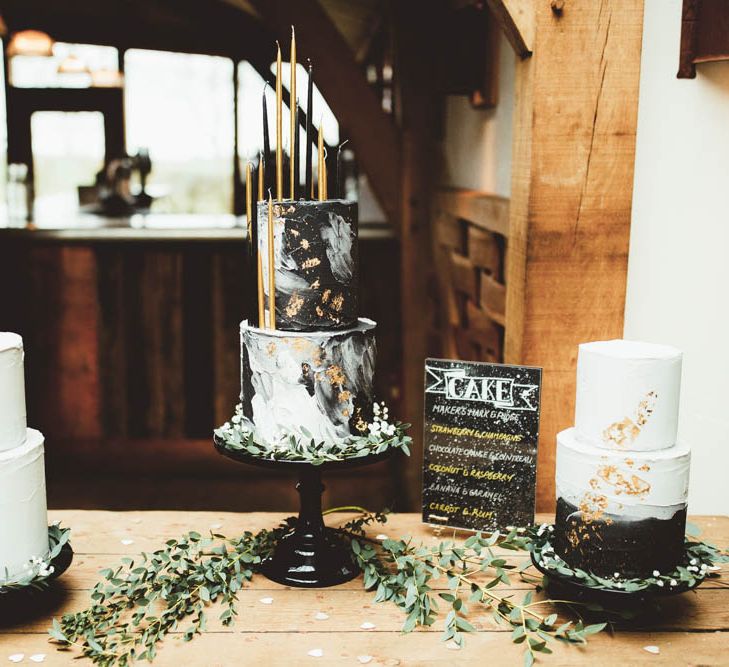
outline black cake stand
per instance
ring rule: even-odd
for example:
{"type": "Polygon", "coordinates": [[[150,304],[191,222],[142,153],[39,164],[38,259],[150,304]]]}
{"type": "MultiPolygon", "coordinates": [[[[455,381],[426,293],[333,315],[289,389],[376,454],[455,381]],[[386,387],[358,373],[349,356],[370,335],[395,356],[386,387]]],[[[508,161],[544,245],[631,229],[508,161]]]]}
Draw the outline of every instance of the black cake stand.
{"type": "Polygon", "coordinates": [[[300,496],[300,507],[298,519],[293,530],[282,538],[271,557],[262,562],[261,571],[267,578],[278,583],[295,587],[314,588],[334,586],[348,581],[359,575],[360,571],[353,561],[348,538],[338,531],[324,526],[321,500],[323,489],[322,472],[348,469],[370,465],[389,459],[398,449],[390,448],[382,453],[336,461],[330,461],[317,465],[304,461],[284,461],[260,458],[242,450],[233,450],[226,447],[223,440],[215,435],[214,440],[217,451],[228,458],[250,465],[284,472],[295,473],[298,477],[297,489],[300,496]]]}

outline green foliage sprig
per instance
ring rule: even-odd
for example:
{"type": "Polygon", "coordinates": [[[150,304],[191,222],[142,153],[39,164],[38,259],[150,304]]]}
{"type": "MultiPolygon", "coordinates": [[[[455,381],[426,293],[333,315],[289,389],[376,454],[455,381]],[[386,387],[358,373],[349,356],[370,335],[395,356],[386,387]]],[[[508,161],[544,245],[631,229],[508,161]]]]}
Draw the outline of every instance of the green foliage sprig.
{"type": "MultiPolygon", "coordinates": [[[[585,624],[581,613],[605,611],[597,604],[535,598],[531,590],[517,599],[514,591],[497,588],[517,577],[541,590],[541,578],[528,573],[529,559],[518,567],[494,549],[531,552],[546,541],[544,528],[514,529],[506,534],[474,535],[461,544],[447,540],[428,547],[409,538],[374,540],[366,535],[367,526],[388,520],[385,512],[375,514],[363,513],[337,529],[351,538],[352,558],[363,571],[365,588],[374,592],[376,601],[396,605],[405,614],[403,632],[410,632],[418,626],[431,626],[445,612],[444,640],[463,646],[464,634],[477,630],[467,618],[470,609],[488,610],[496,623],[509,629],[513,642],[525,645],[524,663],[531,666],[539,654],[551,654],[550,643],[585,644],[589,636],[602,631],[607,625],[604,617],[601,622],[585,624]]],[[[63,648],[78,647],[82,654],[101,666],[126,666],[137,660],[154,660],[159,643],[170,633],[181,630],[185,642],[204,631],[210,604],[221,603],[220,621],[227,626],[235,621],[237,593],[249,582],[281,538],[293,528],[297,519],[290,517],[274,530],[264,530],[232,539],[213,533],[208,538],[192,531],[179,540],[169,540],[164,547],[137,560],[125,557],[117,568],[102,570],[103,580],[94,587],[89,608],[54,621],[49,635],[63,648]]],[[[726,554],[698,541],[693,548],[707,566],[704,572],[716,562],[726,560],[726,554]]]]}
{"type": "Polygon", "coordinates": [[[0,578],[0,595],[22,589],[30,588],[41,590],[47,588],[54,572],[52,562],[59,554],[69,540],[71,532],[70,528],[63,528],[55,524],[48,527],[49,547],[49,554],[47,558],[39,559],[29,562],[26,571],[21,577],[17,577],[10,581],[9,572],[5,571],[4,578],[0,578]]]}
{"type": "Polygon", "coordinates": [[[661,572],[655,569],[649,577],[623,577],[619,572],[612,577],[604,577],[582,569],[572,567],[555,554],[551,541],[552,527],[544,525],[536,529],[531,529],[531,543],[530,550],[534,553],[535,559],[545,570],[555,572],[578,585],[602,591],[623,591],[627,593],[647,592],[658,595],[669,592],[687,590],[699,585],[704,579],[719,577],[717,563],[729,563],[729,555],[710,544],[686,537],[684,544],[684,560],[669,571],[661,572]]]}
{"type": "Polygon", "coordinates": [[[305,427],[300,427],[297,433],[292,433],[274,445],[257,441],[255,435],[242,415],[242,407],[239,403],[231,420],[213,432],[223,442],[226,448],[236,451],[244,450],[253,456],[266,459],[285,461],[305,461],[317,465],[330,461],[340,461],[346,459],[363,457],[381,453],[391,448],[399,449],[409,456],[412,438],[406,434],[411,424],[397,422],[390,424],[376,414],[373,424],[368,425],[369,432],[359,436],[353,435],[340,440],[317,441],[305,427]]]}
{"type": "Polygon", "coordinates": [[[462,545],[449,540],[430,547],[415,543],[411,539],[399,540],[386,539],[380,545],[371,540],[352,540],[352,546],[357,562],[363,571],[365,589],[375,590],[375,600],[379,602],[389,601],[401,609],[407,617],[402,630],[409,633],[419,625],[432,626],[439,616],[444,602],[447,609],[443,639],[462,647],[465,633],[474,632],[475,628],[467,618],[470,608],[479,606],[489,611],[497,625],[510,628],[513,642],[525,644],[525,665],[533,664],[538,653],[547,654],[552,652],[547,643],[553,640],[569,644],[585,644],[588,636],[604,630],[605,622],[586,625],[580,620],[558,622],[558,613],[540,611],[545,607],[561,605],[574,613],[581,603],[546,600],[534,600],[532,591],[527,592],[520,600],[515,599],[513,590],[501,595],[495,588],[500,584],[511,584],[510,575],[522,576],[530,562],[519,568],[494,551],[494,547],[516,551],[529,551],[532,534],[515,529],[505,535],[495,533],[488,537],[478,534],[469,537],[462,545]],[[445,583],[447,592],[437,592],[438,581],[445,583]]]}

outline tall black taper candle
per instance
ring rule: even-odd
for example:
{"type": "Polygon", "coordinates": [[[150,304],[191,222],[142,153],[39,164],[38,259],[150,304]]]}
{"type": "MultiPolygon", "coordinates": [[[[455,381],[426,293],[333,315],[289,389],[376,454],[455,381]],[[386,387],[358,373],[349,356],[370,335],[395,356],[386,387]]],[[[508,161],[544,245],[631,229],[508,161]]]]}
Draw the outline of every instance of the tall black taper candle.
{"type": "Polygon", "coordinates": [[[342,151],[342,147],[349,141],[346,140],[340,144],[337,151],[336,168],[336,198],[345,199],[344,185],[345,185],[343,176],[342,151]]]}
{"type": "Polygon", "coordinates": [[[292,151],[293,169],[292,171],[294,178],[292,185],[293,199],[296,199],[298,196],[300,180],[300,132],[299,109],[298,98],[296,101],[294,119],[295,117],[294,128],[294,135],[292,141],[292,151]]]}
{"type": "MultiPolygon", "coordinates": [[[[264,162],[267,166],[269,164],[270,150],[270,142],[268,122],[268,117],[266,95],[266,90],[268,83],[266,82],[264,86],[263,93],[262,107],[263,111],[263,150],[264,162]]],[[[264,172],[264,177],[268,184],[268,174],[264,172]]]]}
{"type": "Polygon", "coordinates": [[[306,151],[305,174],[305,188],[304,199],[314,199],[313,186],[312,164],[313,138],[312,131],[313,125],[312,121],[313,115],[313,66],[310,60],[308,62],[308,78],[306,131],[306,151]]]}
{"type": "Polygon", "coordinates": [[[260,158],[258,167],[251,172],[250,179],[248,176],[248,171],[246,180],[247,188],[247,200],[250,204],[247,209],[249,238],[248,237],[250,270],[249,277],[249,287],[250,299],[248,312],[247,314],[252,324],[256,326],[260,326],[258,319],[258,282],[259,278],[257,269],[258,261],[257,196],[257,191],[256,184],[262,165],[260,158]],[[255,290],[251,289],[251,286],[255,286],[255,290]]]}

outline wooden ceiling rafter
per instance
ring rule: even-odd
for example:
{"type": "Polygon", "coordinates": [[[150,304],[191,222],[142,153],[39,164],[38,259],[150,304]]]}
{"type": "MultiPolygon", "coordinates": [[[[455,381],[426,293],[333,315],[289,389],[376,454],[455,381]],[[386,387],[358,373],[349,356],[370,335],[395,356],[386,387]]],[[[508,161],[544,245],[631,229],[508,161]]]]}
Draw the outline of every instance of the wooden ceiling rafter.
{"type": "Polygon", "coordinates": [[[532,54],[534,42],[536,21],[534,0],[487,0],[488,7],[501,26],[505,35],[519,57],[524,59],[532,54]]]}

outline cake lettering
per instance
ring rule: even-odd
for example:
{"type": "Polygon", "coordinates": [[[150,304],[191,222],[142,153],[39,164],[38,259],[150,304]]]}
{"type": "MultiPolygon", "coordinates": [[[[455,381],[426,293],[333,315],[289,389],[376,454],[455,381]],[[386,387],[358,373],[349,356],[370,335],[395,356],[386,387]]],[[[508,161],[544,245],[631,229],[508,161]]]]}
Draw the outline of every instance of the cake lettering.
{"type": "Polygon", "coordinates": [[[309,269],[318,266],[322,261],[318,258],[314,257],[304,261],[301,266],[302,269],[309,269]]]}

